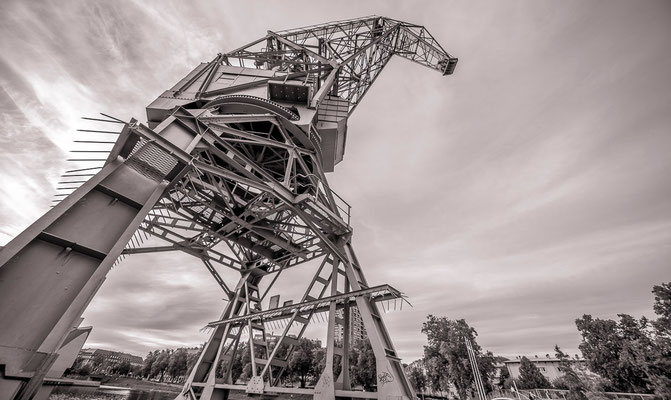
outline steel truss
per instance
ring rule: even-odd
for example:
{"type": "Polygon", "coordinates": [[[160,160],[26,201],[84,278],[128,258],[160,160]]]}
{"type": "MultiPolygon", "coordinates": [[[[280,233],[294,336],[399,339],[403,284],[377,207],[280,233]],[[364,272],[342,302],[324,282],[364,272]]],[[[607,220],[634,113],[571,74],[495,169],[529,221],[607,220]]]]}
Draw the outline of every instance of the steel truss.
{"type": "Polygon", "coordinates": [[[74,192],[60,195],[52,209],[0,251],[0,319],[10,327],[0,333],[0,366],[4,366],[0,387],[14,399],[32,399],[51,366],[64,339],[104,280],[106,273],[127,255],[152,252],[181,251],[198,258],[220,286],[228,301],[220,320],[207,324],[213,331],[187,381],[180,397],[193,400],[226,399],[231,389],[252,393],[308,393],[319,399],[351,398],[415,398],[378,309],[378,301],[402,299],[401,293],[388,285],[369,286],[351,243],[350,206],[330,188],[325,174],[343,157],[347,119],[394,54],[449,75],[457,63],[423,27],[383,17],[368,17],[267,34],[262,38],[201,65],[147,107],[148,125],[113,118],[92,120],[123,125],[116,142],[83,141],[79,143],[114,143],[99,173],[73,169],[64,177],[86,180],[62,182],[74,192]],[[281,387],[288,360],[313,318],[327,312],[326,365],[314,390],[281,387]],[[377,360],[377,393],[353,391],[349,377],[349,308],[357,306],[377,360]],[[311,261],[320,264],[298,303],[262,309],[281,272],[311,261]],[[232,362],[246,339],[253,376],[245,386],[232,381],[232,362]],[[267,339],[266,325],[281,322],[284,328],[273,348],[267,339]],[[237,282],[228,281],[218,272],[224,268],[240,274],[237,282]],[[161,240],[161,246],[142,245],[150,235],[161,240]],[[334,377],[334,358],[340,357],[343,372],[334,377]],[[335,340],[336,325],[343,327],[343,341],[335,340]],[[13,312],[20,305],[27,313],[13,312]]]}
{"type": "MultiPolygon", "coordinates": [[[[424,27],[380,16],[370,16],[362,18],[341,21],[276,32],[269,31],[266,36],[228,53],[219,56],[207,67],[213,69],[217,62],[240,67],[249,67],[286,72],[282,79],[301,77],[314,86],[315,95],[310,105],[317,108],[328,94],[348,101],[348,114],[351,114],[392,56],[397,55],[447,75],[453,72],[458,60],[448,54],[424,27]]],[[[198,96],[213,96],[231,93],[233,89],[206,90],[206,85],[198,91],[198,96]]],[[[259,85],[267,82],[255,81],[252,85],[259,85]]]]}

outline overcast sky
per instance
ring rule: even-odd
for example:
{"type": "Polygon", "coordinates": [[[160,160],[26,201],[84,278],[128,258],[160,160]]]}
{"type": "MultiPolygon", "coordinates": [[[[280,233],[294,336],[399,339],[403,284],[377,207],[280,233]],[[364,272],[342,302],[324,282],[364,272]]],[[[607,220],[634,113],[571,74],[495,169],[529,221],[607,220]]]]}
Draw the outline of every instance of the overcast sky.
{"type": "MultiPolygon", "coordinates": [[[[353,206],[354,244],[371,284],[388,283],[405,293],[414,307],[387,314],[384,319],[405,362],[419,358],[426,338],[419,332],[427,314],[466,319],[479,332],[479,344],[499,355],[548,354],[557,343],[573,355],[580,340],[573,321],[584,313],[611,319],[619,313],[652,316],[652,286],[671,279],[671,1],[655,1],[357,2],[176,2],[144,1],[84,1],[32,2],[4,1],[0,6],[0,178],[0,246],[4,244],[48,210],[60,174],[70,166],[65,161],[82,122],[79,117],[104,112],[123,118],[145,119],[144,107],[199,63],[263,36],[265,32],[373,14],[425,25],[446,50],[460,58],[455,74],[448,77],[401,59],[391,61],[350,120],[345,159],[329,177],[333,188],[353,206]]],[[[142,355],[153,349],[201,344],[208,336],[198,330],[221,314],[223,293],[201,265],[187,255],[167,254],[131,256],[113,270],[84,316],[94,329],[86,346],[123,350],[142,355]]],[[[296,270],[286,278],[299,278],[306,272],[296,270]]]]}

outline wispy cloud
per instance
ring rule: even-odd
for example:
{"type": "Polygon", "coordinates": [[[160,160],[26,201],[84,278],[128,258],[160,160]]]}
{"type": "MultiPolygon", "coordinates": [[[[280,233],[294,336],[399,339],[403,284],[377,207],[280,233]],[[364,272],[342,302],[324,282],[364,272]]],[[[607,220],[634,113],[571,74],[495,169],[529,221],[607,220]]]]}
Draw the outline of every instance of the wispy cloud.
{"type": "MultiPolygon", "coordinates": [[[[386,315],[386,319],[401,355],[410,360],[421,355],[421,324],[428,313],[466,319],[478,330],[483,347],[508,355],[549,352],[555,343],[575,353],[579,339],[572,320],[586,312],[608,317],[620,312],[651,314],[651,285],[669,280],[668,261],[671,250],[670,135],[671,57],[666,49],[671,29],[668,1],[639,4],[568,1],[560,5],[542,2],[469,3],[347,2],[337,8],[309,2],[279,3],[150,2],[144,1],[31,3],[11,1],[0,4],[0,90],[1,126],[0,242],[5,243],[47,210],[81,117],[107,111],[122,118],[143,118],[146,105],[203,60],[274,30],[376,13],[424,25],[461,61],[455,74],[446,78],[403,60],[392,60],[350,121],[345,160],[330,177],[333,187],[354,206],[354,244],[371,283],[388,282],[408,294],[414,308],[386,315]]],[[[200,264],[184,254],[132,256],[112,272],[84,315],[95,328],[88,344],[143,353],[154,348],[201,344],[208,336],[197,331],[221,313],[224,295],[200,264]]],[[[315,266],[288,271],[278,284],[286,299],[298,299],[304,287],[294,283],[315,266]]],[[[324,326],[316,326],[310,334],[321,335],[324,326]]],[[[236,275],[223,271],[233,281],[236,275]]]]}

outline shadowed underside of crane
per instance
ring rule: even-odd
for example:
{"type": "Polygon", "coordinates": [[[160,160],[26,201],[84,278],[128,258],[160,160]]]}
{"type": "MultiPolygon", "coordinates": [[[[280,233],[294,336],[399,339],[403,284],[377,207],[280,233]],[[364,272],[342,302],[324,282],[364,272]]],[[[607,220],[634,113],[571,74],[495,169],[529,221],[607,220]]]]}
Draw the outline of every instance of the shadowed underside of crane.
{"type": "Polygon", "coordinates": [[[180,250],[199,259],[218,282],[228,301],[220,320],[208,324],[213,330],[180,396],[190,399],[226,399],[231,389],[253,393],[306,393],[320,399],[353,398],[411,398],[415,397],[378,310],[378,301],[401,298],[400,292],[387,285],[369,286],[352,247],[349,206],[330,189],[325,174],[343,159],[349,117],[393,54],[450,75],[458,61],[447,53],[423,27],[376,16],[269,33],[261,39],[202,64],[147,106],[148,125],[111,119],[100,122],[120,125],[122,129],[101,169],[0,251],[0,393],[14,399],[32,399],[93,295],[97,292],[110,268],[125,254],[180,250]],[[315,313],[328,313],[326,365],[314,390],[280,386],[291,355],[315,313]],[[377,393],[353,391],[349,377],[349,308],[357,306],[377,360],[377,393]],[[306,280],[302,299],[280,306],[277,297],[269,297],[281,272],[312,260],[319,265],[316,273],[306,280]],[[232,380],[232,362],[245,341],[251,364],[251,380],[242,386],[232,380]],[[281,320],[284,328],[273,347],[269,345],[265,325],[281,320]],[[160,239],[161,246],[137,246],[137,232],[160,239]],[[218,272],[224,267],[240,273],[236,282],[227,282],[218,272]],[[343,366],[338,376],[333,375],[336,359],[343,366]],[[336,326],[344,337],[335,338],[336,326]]]}

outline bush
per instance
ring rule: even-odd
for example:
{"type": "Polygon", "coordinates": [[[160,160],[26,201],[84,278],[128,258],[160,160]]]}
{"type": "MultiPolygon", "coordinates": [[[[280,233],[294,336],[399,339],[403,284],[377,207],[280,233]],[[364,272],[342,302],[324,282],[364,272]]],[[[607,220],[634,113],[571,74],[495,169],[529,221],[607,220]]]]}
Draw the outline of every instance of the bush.
{"type": "Polygon", "coordinates": [[[569,390],[569,386],[564,376],[562,376],[555,379],[551,382],[554,389],[565,390],[569,390]]]}

